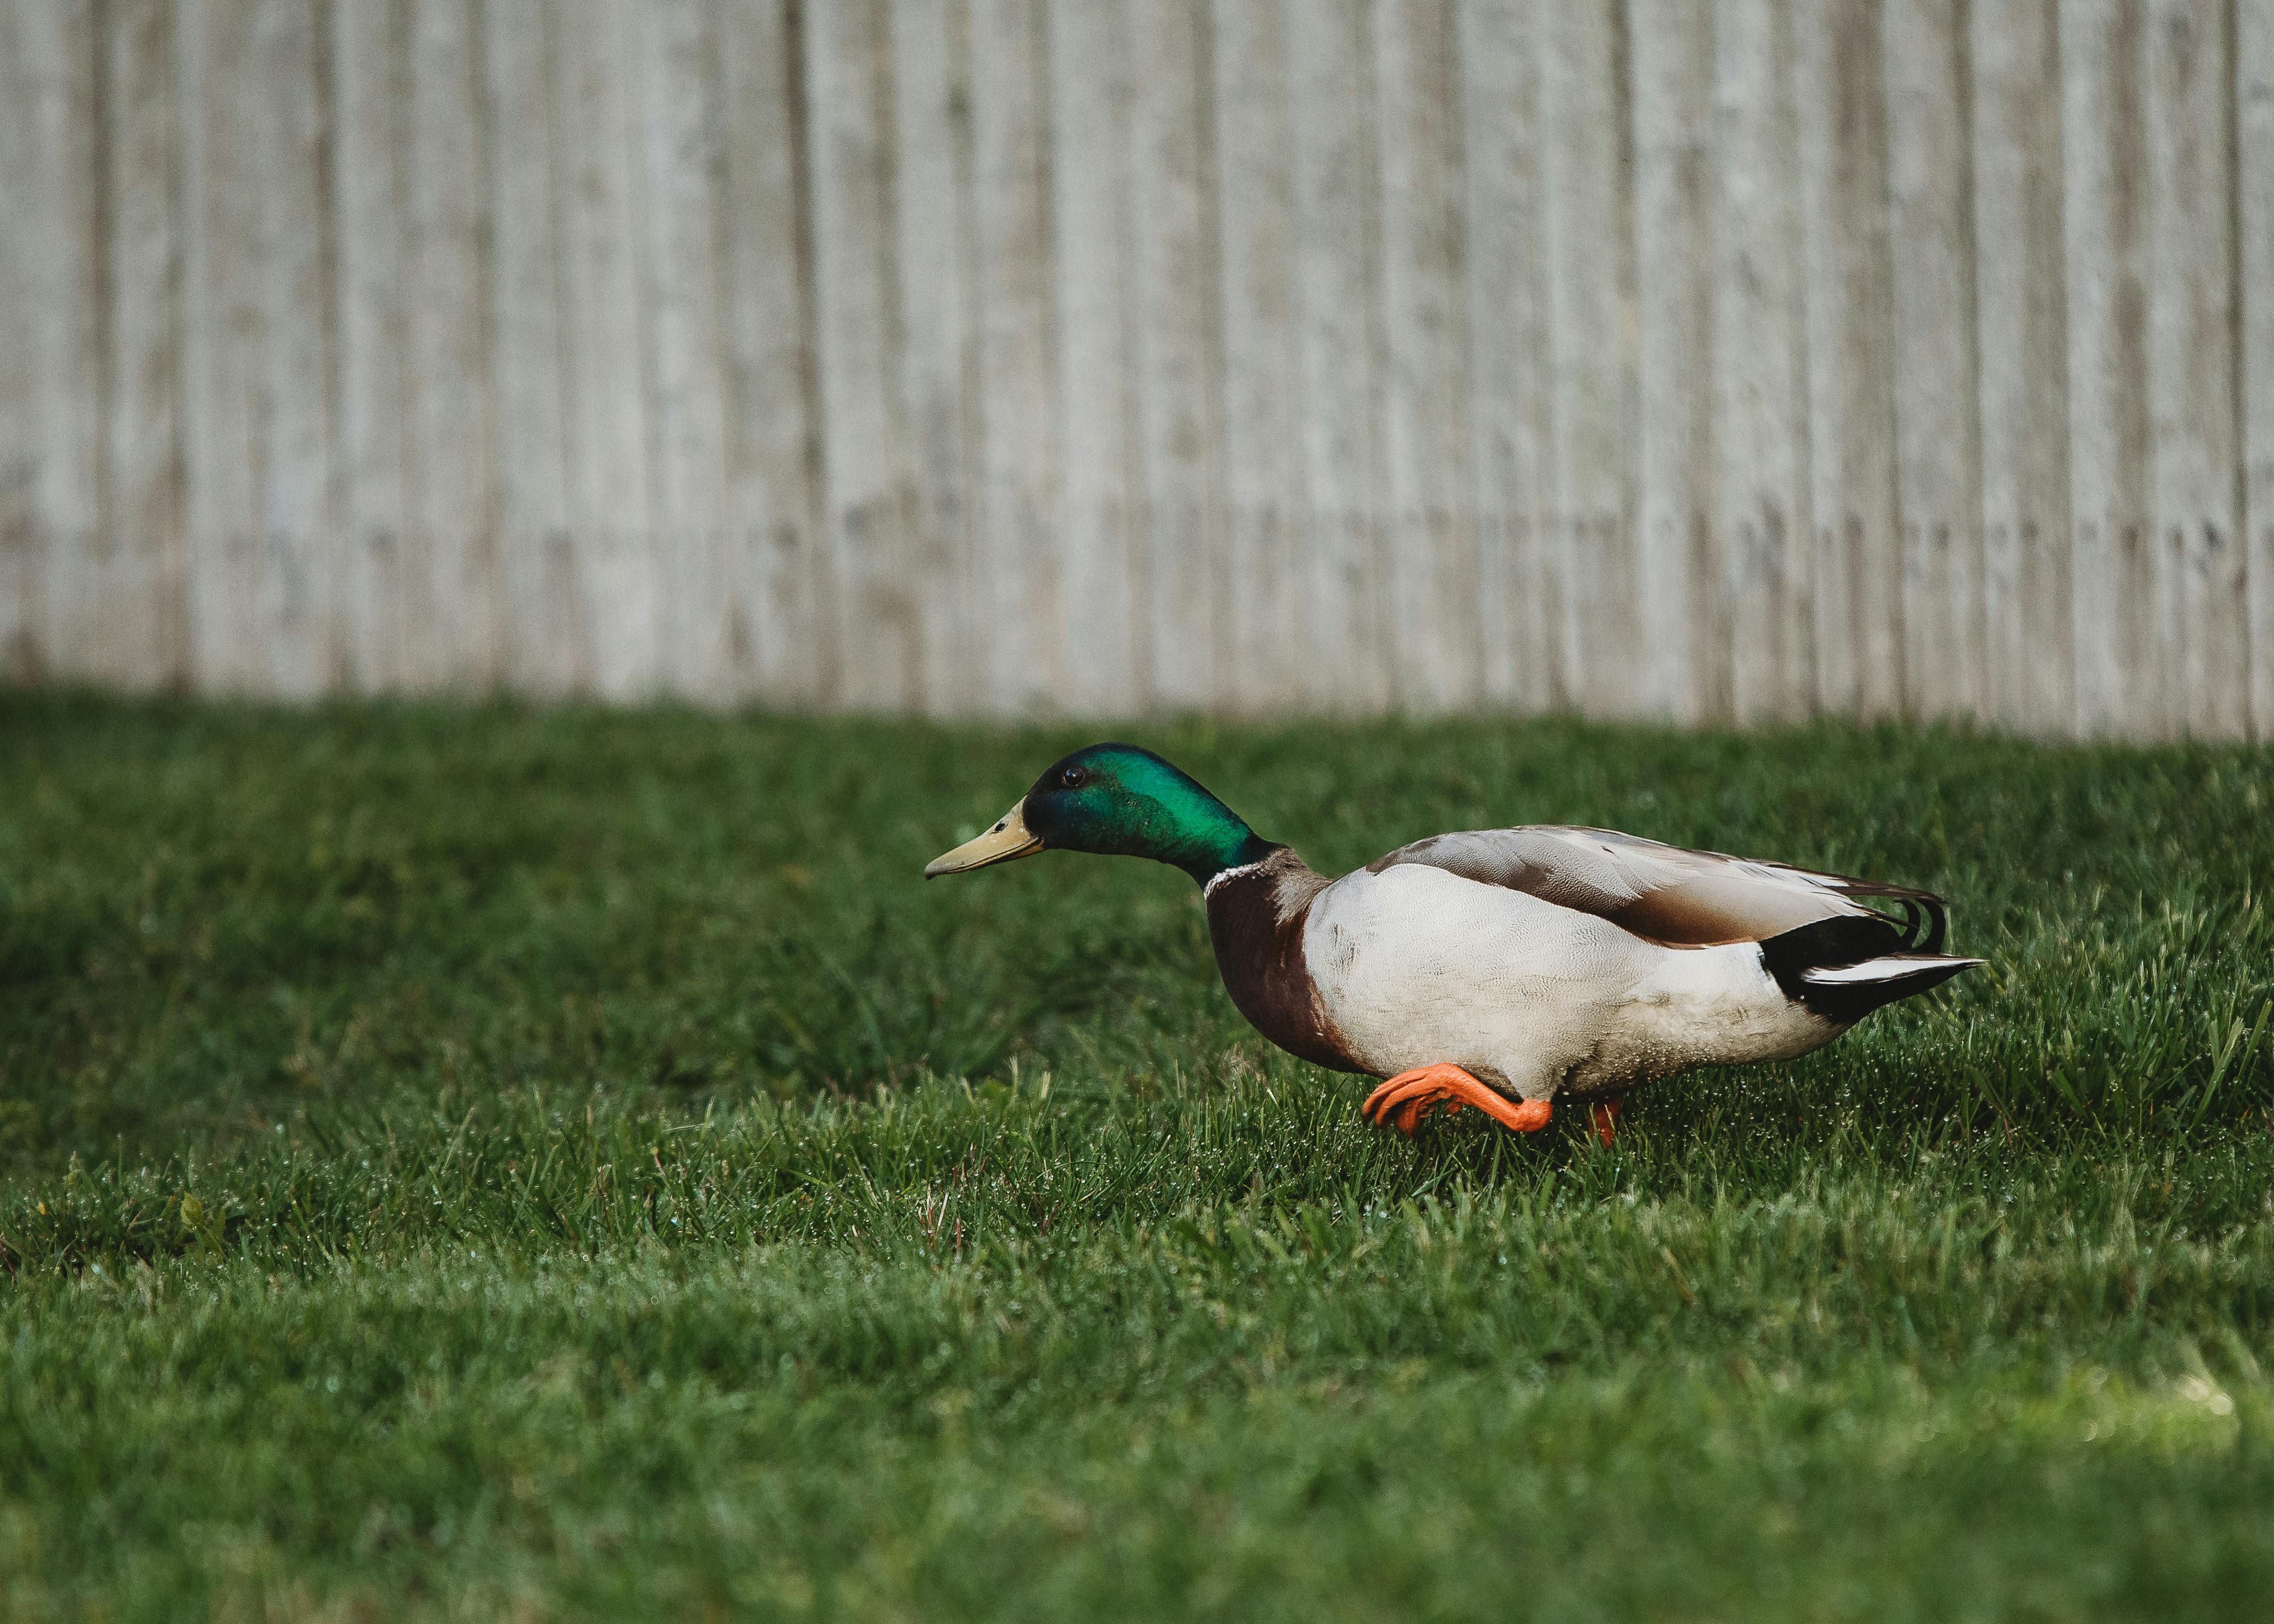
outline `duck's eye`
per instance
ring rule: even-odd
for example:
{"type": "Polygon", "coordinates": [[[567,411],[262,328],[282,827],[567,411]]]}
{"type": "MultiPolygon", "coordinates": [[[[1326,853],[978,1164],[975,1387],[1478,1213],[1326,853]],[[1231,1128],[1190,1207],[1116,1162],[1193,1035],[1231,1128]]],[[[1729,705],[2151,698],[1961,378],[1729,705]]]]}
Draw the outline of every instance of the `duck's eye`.
{"type": "Polygon", "coordinates": [[[1087,773],[1081,767],[1067,767],[1061,771],[1059,777],[1062,786],[1068,789],[1079,788],[1086,780],[1087,773]]]}

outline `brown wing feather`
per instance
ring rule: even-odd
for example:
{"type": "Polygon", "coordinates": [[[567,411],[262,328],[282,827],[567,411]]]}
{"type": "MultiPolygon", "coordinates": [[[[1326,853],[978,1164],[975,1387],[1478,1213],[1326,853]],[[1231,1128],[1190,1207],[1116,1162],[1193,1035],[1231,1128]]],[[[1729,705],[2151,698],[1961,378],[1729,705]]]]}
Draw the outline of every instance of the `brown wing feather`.
{"type": "Polygon", "coordinates": [[[1669,946],[1702,946],[1760,941],[1822,920],[1842,916],[1887,917],[1855,898],[1887,898],[1900,904],[1905,949],[1937,952],[1943,939],[1943,904],[1934,894],[1921,890],[1670,846],[1610,831],[1561,826],[1528,826],[1439,835],[1390,853],[1368,867],[1374,873],[1406,862],[1435,867],[1481,883],[1522,891],[1548,902],[1608,919],[1639,936],[1669,946]]]}

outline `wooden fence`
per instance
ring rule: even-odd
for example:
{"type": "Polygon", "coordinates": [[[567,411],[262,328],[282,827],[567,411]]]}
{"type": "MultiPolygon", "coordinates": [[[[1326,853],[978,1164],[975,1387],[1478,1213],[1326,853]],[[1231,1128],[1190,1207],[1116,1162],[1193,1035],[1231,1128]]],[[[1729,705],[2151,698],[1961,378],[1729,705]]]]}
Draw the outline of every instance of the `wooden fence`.
{"type": "Polygon", "coordinates": [[[1571,708],[1696,720],[1835,714],[1957,716],[2046,733],[2274,736],[2274,0],[0,0],[0,670],[14,678],[276,695],[455,688],[948,712],[1571,708]]]}

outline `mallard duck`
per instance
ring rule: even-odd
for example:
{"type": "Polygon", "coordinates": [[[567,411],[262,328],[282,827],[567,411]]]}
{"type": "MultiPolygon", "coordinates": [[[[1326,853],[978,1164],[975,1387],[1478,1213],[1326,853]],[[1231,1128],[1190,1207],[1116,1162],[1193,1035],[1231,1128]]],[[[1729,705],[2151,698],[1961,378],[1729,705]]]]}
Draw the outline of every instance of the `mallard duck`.
{"type": "Polygon", "coordinates": [[[1330,882],[1285,846],[1267,840],[1193,778],[1150,750],[1109,741],[1060,759],[990,829],[926,865],[928,880],[1055,849],[1149,858],[1180,868],[1201,885],[1216,962],[1228,993],[1245,1018],[1281,1049],[1321,1067],[1385,1079],[1361,1107],[1367,1121],[1412,1134],[1429,1110],[1472,1106],[1515,1132],[1541,1130],[1562,1098],[1584,1104],[1606,1145],[1627,1089],[1693,1066],[1788,1059],[1823,1047],[1880,1005],[1930,989],[1982,960],[1944,954],[1945,903],[1922,890],[1677,847],[1607,830],[1540,825],[1433,835],[1330,882]],[[1887,898],[1901,919],[1864,905],[1859,898],[1887,898]]]}

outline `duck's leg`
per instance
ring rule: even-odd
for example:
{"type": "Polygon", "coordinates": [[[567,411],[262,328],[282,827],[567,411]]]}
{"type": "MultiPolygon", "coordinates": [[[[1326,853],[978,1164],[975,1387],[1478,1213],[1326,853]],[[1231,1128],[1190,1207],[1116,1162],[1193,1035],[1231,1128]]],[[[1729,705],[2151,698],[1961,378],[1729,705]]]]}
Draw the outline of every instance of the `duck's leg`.
{"type": "Polygon", "coordinates": [[[1616,1098],[1593,1102],[1590,1107],[1590,1124],[1604,1147],[1610,1147],[1615,1142],[1615,1124],[1623,1109],[1623,1101],[1616,1098]]]}
{"type": "Polygon", "coordinates": [[[1362,1116],[1378,1126],[1393,1126],[1411,1136],[1429,1108],[1442,1103],[1449,1114],[1472,1104],[1514,1132],[1532,1132],[1545,1127],[1552,1117],[1552,1106],[1545,1100],[1510,1101],[1456,1064],[1440,1064],[1406,1071],[1380,1085],[1362,1105],[1362,1116]]]}

